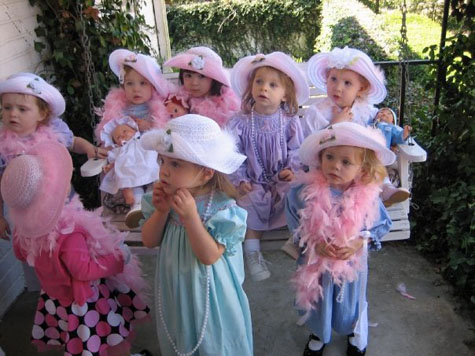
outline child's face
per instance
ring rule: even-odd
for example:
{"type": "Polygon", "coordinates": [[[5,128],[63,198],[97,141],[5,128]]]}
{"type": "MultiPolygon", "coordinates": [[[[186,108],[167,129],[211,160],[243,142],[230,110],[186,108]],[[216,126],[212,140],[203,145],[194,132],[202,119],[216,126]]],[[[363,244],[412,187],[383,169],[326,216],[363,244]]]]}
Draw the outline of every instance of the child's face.
{"type": "Polygon", "coordinates": [[[173,102],[168,102],[166,105],[167,110],[170,115],[170,118],[176,118],[184,115],[188,113],[188,112],[184,107],[173,102]]]}
{"type": "Polygon", "coordinates": [[[389,124],[394,124],[394,118],[392,112],[388,109],[382,108],[384,109],[379,110],[376,117],[377,120],[388,123],[389,124]]]}
{"type": "Polygon", "coordinates": [[[43,120],[47,119],[47,114],[41,111],[38,105],[36,97],[28,94],[6,93],[1,96],[2,112],[2,119],[3,123],[7,129],[21,136],[26,136],[36,131],[37,127],[43,120]]]}
{"type": "Polygon", "coordinates": [[[281,104],[281,103],[286,101],[286,89],[280,78],[279,73],[274,69],[267,67],[259,67],[256,71],[252,85],[252,89],[251,93],[255,103],[254,110],[260,114],[269,115],[277,111],[281,104]]]}
{"type": "Polygon", "coordinates": [[[123,86],[125,93],[126,99],[131,103],[137,105],[145,103],[149,101],[152,97],[153,91],[153,87],[151,83],[144,77],[139,73],[133,69],[130,69],[125,76],[123,86]]]}
{"type": "Polygon", "coordinates": [[[348,187],[361,171],[362,166],[361,155],[361,149],[353,146],[334,146],[323,150],[321,154],[321,170],[331,187],[344,190],[348,187]]]}
{"type": "Polygon", "coordinates": [[[333,68],[328,72],[327,81],[327,95],[338,107],[342,108],[351,107],[358,95],[361,95],[366,89],[365,83],[359,74],[353,71],[344,69],[337,69],[333,68]]]}
{"type": "Polygon", "coordinates": [[[129,126],[128,125],[122,124],[123,125],[118,125],[112,132],[112,138],[114,142],[120,146],[122,146],[128,141],[132,138],[133,138],[136,132],[136,130],[129,126]]]}
{"type": "Polygon", "coordinates": [[[192,97],[197,98],[204,97],[208,95],[212,87],[213,79],[205,76],[199,73],[190,71],[185,71],[183,74],[183,85],[185,89],[190,95],[192,97]]]}
{"type": "Polygon", "coordinates": [[[204,168],[193,163],[178,159],[162,155],[159,158],[160,169],[159,174],[159,179],[166,194],[174,194],[178,188],[186,188],[193,191],[193,188],[201,187],[202,185],[206,183],[204,175],[204,168]]]}

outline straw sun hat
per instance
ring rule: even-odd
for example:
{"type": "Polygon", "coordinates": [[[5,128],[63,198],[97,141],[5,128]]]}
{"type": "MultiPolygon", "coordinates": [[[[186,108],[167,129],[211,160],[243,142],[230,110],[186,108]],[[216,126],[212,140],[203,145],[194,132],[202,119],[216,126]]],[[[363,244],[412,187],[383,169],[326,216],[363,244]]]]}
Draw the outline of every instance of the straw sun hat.
{"type": "Polygon", "coordinates": [[[247,157],[238,153],[234,137],[226,131],[222,131],[219,126],[214,120],[200,115],[192,114],[188,114],[168,121],[164,129],[155,130],[151,130],[142,135],[141,144],[146,150],[156,150],[159,154],[204,166],[226,174],[230,174],[237,170],[247,157]]]}
{"type": "Polygon", "coordinates": [[[52,231],[60,216],[69,191],[73,168],[72,161],[69,153],[63,145],[54,141],[47,141],[34,146],[25,153],[11,160],[4,172],[1,182],[1,191],[3,199],[8,207],[10,216],[18,234],[33,238],[45,235],[52,231]]]}
{"type": "Polygon", "coordinates": [[[386,147],[386,142],[379,129],[364,126],[350,122],[341,122],[330,126],[323,130],[315,132],[307,137],[303,142],[299,150],[299,155],[302,163],[306,165],[316,167],[320,165],[319,153],[326,148],[337,146],[353,146],[365,148],[373,150],[382,164],[386,166],[391,164],[395,161],[396,157],[394,153],[386,147]]]}

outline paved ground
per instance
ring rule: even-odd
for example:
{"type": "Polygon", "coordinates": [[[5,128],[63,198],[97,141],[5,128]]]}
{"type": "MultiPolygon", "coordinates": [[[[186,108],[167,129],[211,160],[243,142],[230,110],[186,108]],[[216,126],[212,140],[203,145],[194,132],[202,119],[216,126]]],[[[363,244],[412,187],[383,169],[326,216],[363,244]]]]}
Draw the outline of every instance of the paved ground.
{"type": "MultiPolygon", "coordinates": [[[[451,295],[451,289],[434,270],[433,266],[418,254],[413,248],[402,243],[386,243],[382,251],[370,254],[370,270],[368,296],[370,305],[369,314],[370,322],[378,325],[370,328],[370,342],[368,349],[367,356],[466,356],[475,355],[475,329],[468,319],[463,317],[457,313],[456,302],[451,295]],[[415,301],[405,298],[396,291],[396,285],[401,282],[405,283],[408,293],[416,297],[415,301]]],[[[244,285],[250,301],[253,317],[255,356],[297,356],[302,354],[308,333],[305,327],[296,326],[297,317],[292,307],[293,301],[293,294],[288,281],[294,270],[294,261],[279,251],[266,251],[265,256],[270,262],[271,278],[258,284],[246,280],[244,285]]],[[[29,343],[29,338],[37,294],[32,292],[23,294],[4,317],[0,324],[0,345],[5,351],[7,356],[28,356],[37,354],[29,343]]],[[[155,356],[159,355],[159,348],[156,341],[154,322],[139,328],[134,352],[147,347],[155,356]]],[[[345,355],[346,339],[336,334],[331,344],[326,348],[325,356],[345,355]]],[[[151,281],[153,275],[154,259],[151,255],[142,258],[151,281]]],[[[43,356],[60,356],[61,352],[47,352],[43,356]]]]}

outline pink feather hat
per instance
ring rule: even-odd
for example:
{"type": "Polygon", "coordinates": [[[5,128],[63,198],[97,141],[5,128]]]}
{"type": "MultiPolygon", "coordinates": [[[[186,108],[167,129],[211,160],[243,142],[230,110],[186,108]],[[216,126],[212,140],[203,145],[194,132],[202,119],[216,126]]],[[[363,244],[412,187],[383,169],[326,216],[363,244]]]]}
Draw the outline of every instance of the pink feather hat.
{"type": "Polygon", "coordinates": [[[117,49],[112,52],[109,57],[109,65],[111,69],[118,78],[120,83],[123,84],[125,74],[124,69],[124,64],[134,69],[149,81],[154,87],[160,96],[165,97],[169,94],[169,85],[166,79],[162,75],[160,66],[154,58],[147,55],[135,53],[126,49],[117,49]]]}
{"type": "Polygon", "coordinates": [[[319,53],[311,57],[308,62],[307,73],[310,81],[317,88],[325,92],[327,91],[326,83],[328,70],[332,68],[351,70],[361,75],[369,81],[370,87],[367,96],[368,103],[377,104],[383,101],[387,94],[385,84],[384,73],[379,67],[375,66],[369,56],[360,50],[345,46],[343,49],[339,48],[334,48],[331,52],[319,53]]]}
{"type": "Polygon", "coordinates": [[[10,76],[5,80],[0,83],[0,95],[7,93],[15,93],[33,95],[45,101],[48,105],[51,111],[53,117],[57,117],[64,113],[65,109],[65,102],[64,98],[59,91],[55,87],[48,83],[42,78],[32,73],[18,73],[10,76]]]}
{"type": "Polygon", "coordinates": [[[299,105],[301,105],[309,98],[309,88],[305,76],[291,57],[282,52],[273,52],[267,55],[261,54],[253,55],[242,58],[234,65],[231,75],[231,82],[234,90],[238,96],[242,97],[246,89],[252,73],[257,68],[267,66],[275,68],[289,76],[292,80],[296,89],[296,94],[299,105]]]}
{"type": "Polygon", "coordinates": [[[300,159],[303,164],[314,167],[318,167],[320,163],[319,153],[326,148],[337,146],[353,146],[365,148],[373,150],[382,164],[386,166],[391,164],[395,161],[396,157],[394,153],[386,147],[386,142],[379,129],[364,126],[351,122],[342,122],[328,126],[326,129],[314,133],[308,136],[303,142],[299,150],[300,159]]]}
{"type": "Polygon", "coordinates": [[[213,79],[229,87],[230,87],[229,75],[227,71],[223,66],[221,57],[214,51],[207,47],[202,46],[200,47],[195,47],[191,48],[185,52],[180,53],[165,62],[163,66],[173,67],[185,70],[196,72],[213,79]]]}
{"type": "Polygon", "coordinates": [[[54,141],[46,141],[36,145],[23,154],[10,161],[3,174],[1,182],[1,190],[2,196],[9,210],[9,214],[18,234],[34,238],[48,234],[56,225],[59,218],[69,192],[73,168],[71,156],[63,145],[54,141]]]}

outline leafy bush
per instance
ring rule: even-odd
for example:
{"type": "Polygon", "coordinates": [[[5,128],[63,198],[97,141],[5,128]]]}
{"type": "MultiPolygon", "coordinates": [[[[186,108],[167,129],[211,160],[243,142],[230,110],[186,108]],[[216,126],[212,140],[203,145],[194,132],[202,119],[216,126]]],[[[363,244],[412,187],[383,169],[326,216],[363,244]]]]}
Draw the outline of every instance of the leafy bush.
{"type": "MultiPolygon", "coordinates": [[[[35,49],[41,54],[45,69],[44,75],[61,91],[66,100],[66,111],[63,117],[75,135],[83,137],[90,141],[93,141],[93,129],[97,119],[93,113],[91,105],[100,106],[101,100],[107,93],[111,86],[117,86],[117,77],[109,70],[108,60],[109,54],[118,47],[124,47],[144,53],[149,53],[150,41],[144,31],[146,27],[143,15],[138,15],[143,1],[139,0],[102,0],[97,6],[95,0],[51,0],[47,1],[29,0],[32,6],[36,5],[40,10],[37,20],[38,25],[34,32],[42,40],[35,42],[35,49]],[[91,62],[89,67],[86,59],[90,56],[91,62]],[[88,86],[88,77],[92,85],[88,86]],[[84,46],[88,41],[90,46],[84,46]]],[[[89,207],[99,205],[96,180],[92,178],[85,179],[76,174],[73,178],[73,185],[89,207]]],[[[75,166],[82,164],[86,158],[74,156],[75,166]]]]}
{"type": "MultiPolygon", "coordinates": [[[[473,12],[473,4],[467,6],[462,0],[452,1],[452,13],[459,21],[461,31],[447,40],[442,59],[447,69],[447,74],[443,83],[440,105],[435,117],[427,116],[433,119],[433,127],[426,127],[425,137],[421,137],[428,152],[428,161],[426,165],[416,167],[417,180],[413,190],[414,198],[419,202],[422,214],[415,214],[413,218],[414,226],[412,235],[420,250],[430,255],[441,264],[445,276],[455,284],[457,292],[471,301],[475,309],[475,182],[472,178],[475,174],[475,163],[473,157],[475,150],[475,124],[473,115],[475,111],[475,65],[474,61],[475,43],[473,12]]],[[[431,58],[436,58],[437,48],[433,45],[428,51],[431,58]]],[[[432,82],[427,85],[432,85],[436,75],[434,70],[432,82]]]]}
{"type": "Polygon", "coordinates": [[[313,54],[314,41],[320,30],[320,0],[300,0],[296,1],[280,0],[245,1],[231,0],[229,1],[218,1],[172,6],[167,6],[167,14],[172,48],[176,52],[184,51],[193,46],[206,45],[216,50],[220,55],[227,66],[232,66],[241,56],[257,53],[268,53],[274,51],[281,51],[290,53],[295,57],[307,59],[313,54]]]}

